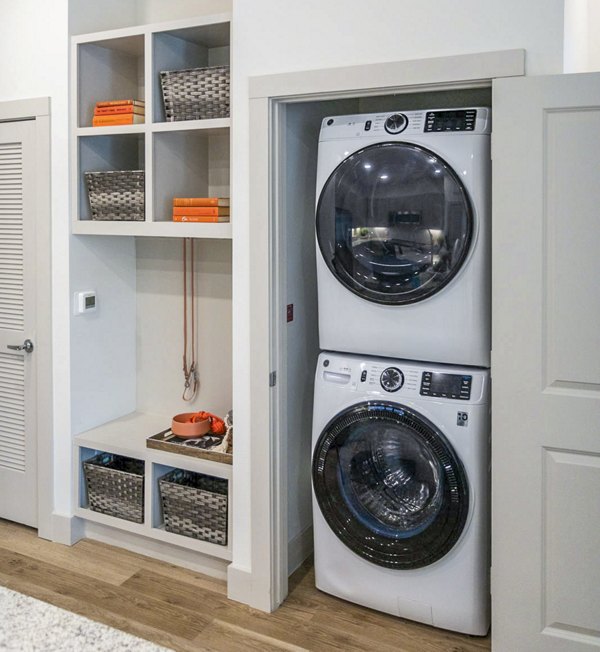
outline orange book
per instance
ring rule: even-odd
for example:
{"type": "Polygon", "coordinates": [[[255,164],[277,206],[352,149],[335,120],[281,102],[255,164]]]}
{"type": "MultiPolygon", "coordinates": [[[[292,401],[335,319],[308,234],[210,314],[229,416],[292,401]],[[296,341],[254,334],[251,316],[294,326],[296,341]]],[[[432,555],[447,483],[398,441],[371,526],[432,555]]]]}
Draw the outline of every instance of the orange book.
{"type": "Polygon", "coordinates": [[[192,216],[229,216],[229,207],[173,207],[173,215],[192,216]]]}
{"type": "Polygon", "coordinates": [[[142,107],[131,105],[116,105],[109,107],[96,107],[94,111],[95,116],[105,115],[124,114],[139,114],[144,115],[146,110],[142,107]]]}
{"type": "Polygon", "coordinates": [[[144,107],[145,102],[142,100],[138,100],[128,99],[126,100],[121,100],[101,101],[96,103],[96,107],[100,108],[116,106],[121,105],[132,105],[144,107]]]}
{"type": "Polygon", "coordinates": [[[229,207],[230,203],[229,198],[211,197],[199,197],[195,198],[173,198],[173,207],[229,207]]]}
{"type": "Polygon", "coordinates": [[[94,127],[101,126],[107,126],[128,125],[144,123],[144,116],[135,114],[121,115],[109,115],[95,116],[92,123],[94,127]]]}
{"type": "Polygon", "coordinates": [[[206,223],[229,222],[230,220],[229,216],[213,216],[191,215],[179,215],[173,214],[173,222],[183,222],[206,223]]]}

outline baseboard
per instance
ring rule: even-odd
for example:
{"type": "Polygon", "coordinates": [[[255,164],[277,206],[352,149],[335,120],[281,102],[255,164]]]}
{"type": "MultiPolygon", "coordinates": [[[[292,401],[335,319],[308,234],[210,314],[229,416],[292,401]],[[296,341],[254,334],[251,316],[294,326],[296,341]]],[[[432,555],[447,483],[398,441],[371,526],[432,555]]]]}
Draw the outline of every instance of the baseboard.
{"type": "Polygon", "coordinates": [[[244,604],[250,604],[252,600],[252,575],[250,571],[244,568],[237,567],[233,563],[228,566],[227,574],[228,598],[244,604]]]}
{"type": "MultiPolygon", "coordinates": [[[[279,605],[273,605],[270,588],[265,581],[255,580],[251,572],[247,568],[239,567],[232,563],[227,570],[228,598],[247,605],[265,612],[271,612],[279,605]]],[[[288,563],[289,575],[295,570],[313,553],[313,529],[311,524],[290,541],[288,547],[288,563]]]]}
{"type": "Polygon", "coordinates": [[[47,538],[54,542],[70,546],[74,544],[84,537],[84,524],[82,520],[74,516],[69,516],[56,513],[53,513],[51,519],[51,532],[47,533],[39,531],[39,535],[43,538],[47,538]]]}
{"type": "Polygon", "coordinates": [[[313,553],[313,527],[310,525],[289,541],[288,548],[288,575],[290,575],[313,553]]]}
{"type": "Polygon", "coordinates": [[[128,550],[132,552],[179,566],[222,580],[227,580],[227,569],[229,562],[206,555],[177,546],[147,538],[136,534],[97,523],[86,521],[84,525],[84,537],[128,550]]]}

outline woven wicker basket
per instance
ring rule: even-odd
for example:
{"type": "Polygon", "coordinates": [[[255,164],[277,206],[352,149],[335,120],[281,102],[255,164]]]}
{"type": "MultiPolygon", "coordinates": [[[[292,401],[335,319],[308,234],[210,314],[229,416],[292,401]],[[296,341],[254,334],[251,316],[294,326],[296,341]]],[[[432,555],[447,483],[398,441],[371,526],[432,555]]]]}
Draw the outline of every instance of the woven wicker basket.
{"type": "Polygon", "coordinates": [[[165,529],[170,532],[222,545],[227,545],[228,480],[176,469],[159,479],[159,484],[165,525],[165,529]]]}
{"type": "Polygon", "coordinates": [[[89,508],[94,511],[137,523],[144,523],[144,462],[136,459],[105,453],[101,453],[83,462],[84,472],[88,496],[89,508]]]}
{"type": "Polygon", "coordinates": [[[85,175],[92,220],[137,221],[145,220],[144,209],[145,200],[144,185],[144,170],[128,170],[121,171],[86,172],[85,175]]]}
{"type": "Polygon", "coordinates": [[[210,67],[171,71],[161,71],[160,75],[165,112],[167,121],[179,121],[230,117],[230,66],[214,66],[210,67]]]}

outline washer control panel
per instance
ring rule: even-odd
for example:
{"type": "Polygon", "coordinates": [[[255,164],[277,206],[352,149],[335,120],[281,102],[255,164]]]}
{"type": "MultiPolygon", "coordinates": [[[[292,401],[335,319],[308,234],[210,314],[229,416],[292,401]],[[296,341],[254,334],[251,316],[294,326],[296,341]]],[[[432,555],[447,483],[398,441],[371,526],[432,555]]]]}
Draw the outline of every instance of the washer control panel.
{"type": "Polygon", "coordinates": [[[363,358],[350,354],[332,353],[322,352],[319,357],[316,382],[332,392],[350,392],[360,394],[367,398],[390,399],[398,400],[405,399],[455,403],[454,410],[464,410],[464,405],[487,401],[489,372],[466,367],[462,368],[430,363],[415,363],[410,361],[381,358],[363,358]],[[455,401],[462,401],[461,407],[456,405],[455,401]]]}
{"type": "Polygon", "coordinates": [[[421,378],[420,395],[426,396],[455,399],[458,400],[470,400],[473,376],[469,375],[454,374],[424,371],[421,378]]]}
{"type": "Polygon", "coordinates": [[[378,360],[374,360],[369,363],[365,363],[361,364],[360,380],[360,388],[381,394],[381,390],[390,393],[394,393],[402,390],[402,395],[411,394],[417,394],[419,383],[419,375],[417,370],[397,364],[390,364],[391,361],[387,362],[378,360]]]}

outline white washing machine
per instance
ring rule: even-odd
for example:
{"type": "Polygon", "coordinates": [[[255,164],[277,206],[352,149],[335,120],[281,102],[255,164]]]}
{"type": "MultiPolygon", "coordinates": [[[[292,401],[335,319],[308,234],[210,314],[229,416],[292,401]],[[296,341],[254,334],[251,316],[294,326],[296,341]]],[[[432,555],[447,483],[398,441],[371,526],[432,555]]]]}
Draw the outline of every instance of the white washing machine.
{"type": "Polygon", "coordinates": [[[490,108],[476,107],[463,109],[415,111],[329,117],[322,121],[318,152],[316,222],[320,349],[485,367],[490,365],[490,215],[491,211],[490,108]]]}
{"type": "Polygon", "coordinates": [[[475,635],[486,635],[490,624],[489,401],[489,376],[488,371],[335,353],[321,353],[316,375],[312,449],[313,506],[316,584],[318,589],[361,605],[442,628],[475,635]]]}

